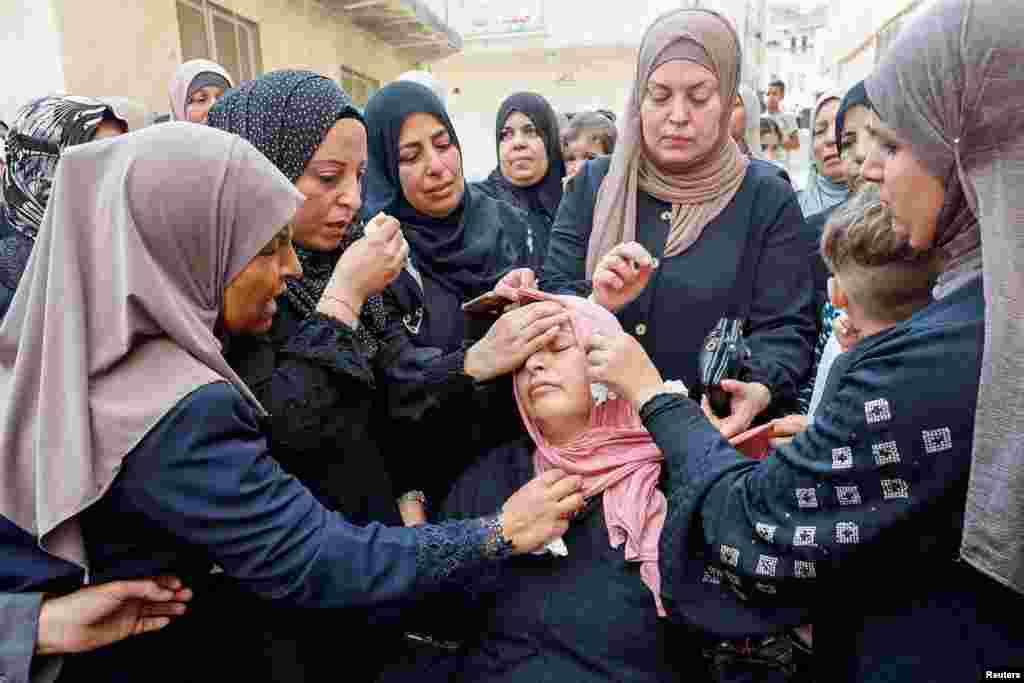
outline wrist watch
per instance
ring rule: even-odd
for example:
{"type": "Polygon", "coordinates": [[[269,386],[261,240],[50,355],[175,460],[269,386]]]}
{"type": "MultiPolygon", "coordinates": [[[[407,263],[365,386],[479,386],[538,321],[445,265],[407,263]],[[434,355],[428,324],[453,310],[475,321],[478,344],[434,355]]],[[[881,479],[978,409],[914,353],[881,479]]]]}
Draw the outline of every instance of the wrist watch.
{"type": "Polygon", "coordinates": [[[427,498],[424,492],[417,490],[410,490],[398,497],[396,502],[400,505],[404,503],[417,502],[425,506],[427,505],[427,498]]]}

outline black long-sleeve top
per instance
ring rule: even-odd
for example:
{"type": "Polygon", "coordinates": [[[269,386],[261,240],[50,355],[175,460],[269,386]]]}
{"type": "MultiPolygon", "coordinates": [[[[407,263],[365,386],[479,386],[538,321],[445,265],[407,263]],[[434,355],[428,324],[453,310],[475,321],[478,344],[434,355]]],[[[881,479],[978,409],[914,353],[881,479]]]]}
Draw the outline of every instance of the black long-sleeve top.
{"type": "MultiPolygon", "coordinates": [[[[745,317],[748,321],[747,339],[752,352],[750,380],[763,383],[772,391],[773,403],[781,408],[794,402],[798,385],[810,368],[816,326],[813,305],[814,290],[808,255],[813,249],[794,193],[773,165],[753,160],[737,195],[685,253],[662,259],[646,291],[617,315],[627,331],[637,336],[663,375],[695,388],[698,378],[698,354],[707,334],[721,317],[745,317]]],[[[597,193],[609,167],[609,158],[589,161],[567,188],[553,228],[540,286],[549,291],[586,293],[585,263],[597,193]]],[[[662,257],[670,226],[671,205],[641,192],[638,197],[637,241],[656,257],[662,257]]]]}

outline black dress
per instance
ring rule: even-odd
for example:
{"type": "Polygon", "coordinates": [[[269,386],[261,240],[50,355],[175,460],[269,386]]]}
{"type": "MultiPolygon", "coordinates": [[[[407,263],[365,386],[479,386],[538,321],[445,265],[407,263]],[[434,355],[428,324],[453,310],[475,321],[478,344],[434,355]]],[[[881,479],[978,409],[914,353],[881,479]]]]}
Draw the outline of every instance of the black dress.
{"type": "MultiPolygon", "coordinates": [[[[705,680],[697,638],[668,620],[658,617],[653,596],[640,577],[640,563],[625,561],[622,548],[611,548],[600,496],[575,520],[564,538],[569,553],[565,558],[548,555],[518,557],[503,567],[490,569],[475,585],[475,590],[463,593],[464,603],[446,602],[444,610],[462,609],[457,630],[444,635],[463,639],[463,651],[458,656],[449,680],[472,682],[534,683],[549,682],[594,683],[616,681],[659,683],[705,680]]],[[[500,446],[469,468],[454,486],[443,510],[451,518],[470,518],[504,499],[533,476],[532,441],[527,436],[500,446]]]]}
{"type": "MultiPolygon", "coordinates": [[[[262,337],[237,337],[231,340],[226,357],[269,414],[265,423],[272,453],[284,469],[299,479],[327,508],[340,512],[351,522],[361,526],[375,521],[390,526],[401,525],[394,491],[371,427],[375,398],[375,384],[372,369],[351,327],[316,312],[304,320],[288,297],[279,297],[279,311],[269,334],[262,337]]],[[[253,649],[252,660],[275,681],[317,681],[332,676],[338,627],[351,624],[347,645],[365,655],[349,664],[349,674],[370,681],[378,668],[403,642],[398,624],[374,627],[366,612],[359,610],[288,610],[254,598],[240,605],[253,623],[265,626],[254,638],[261,644],[253,649]]]]}
{"type": "MultiPolygon", "coordinates": [[[[752,160],[739,191],[720,215],[705,228],[700,238],[685,253],[662,260],[647,290],[617,315],[627,331],[636,335],[664,377],[696,387],[698,378],[698,354],[706,335],[721,316],[743,317],[748,320],[748,342],[752,352],[750,379],[770,388],[776,413],[794,408],[797,389],[810,367],[815,334],[814,291],[808,255],[813,249],[795,195],[772,164],[752,160]]],[[[597,192],[611,162],[604,158],[588,162],[571,184],[562,201],[541,280],[542,287],[550,291],[589,293],[585,264],[597,192]]],[[[641,192],[638,197],[637,240],[656,256],[661,257],[668,236],[671,205],[641,192]]]]}

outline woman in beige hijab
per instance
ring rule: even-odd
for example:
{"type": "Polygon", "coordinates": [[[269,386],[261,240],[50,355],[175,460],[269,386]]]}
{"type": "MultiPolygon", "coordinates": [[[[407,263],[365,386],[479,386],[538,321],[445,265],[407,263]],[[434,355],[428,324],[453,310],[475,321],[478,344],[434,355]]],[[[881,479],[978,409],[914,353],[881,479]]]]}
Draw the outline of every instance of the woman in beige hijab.
{"type": "Polygon", "coordinates": [[[217,332],[265,331],[287,278],[300,276],[288,226],[303,198],[280,172],[247,141],[204,126],[173,123],[67,150],[62,158],[32,258],[0,330],[0,447],[4,475],[0,491],[0,513],[27,534],[50,556],[85,567],[90,582],[174,573],[195,590],[195,609],[158,637],[127,641],[102,651],[69,658],[64,675],[71,680],[265,680],[266,672],[242,672],[253,632],[237,618],[240,601],[256,596],[294,607],[341,607],[394,605],[417,592],[439,586],[515,554],[534,550],[567,529],[566,517],[580,506],[579,478],[547,473],[516,492],[493,517],[413,528],[357,527],[325,508],[272,458],[261,430],[262,407],[224,359],[217,332]]]}
{"type": "Polygon", "coordinates": [[[567,190],[555,223],[541,285],[557,292],[591,290],[595,300],[617,314],[626,330],[636,335],[665,376],[698,386],[698,355],[705,337],[721,317],[745,318],[752,355],[742,381],[725,387],[731,394],[731,413],[723,427],[728,436],[740,433],[770,406],[779,410],[789,407],[810,364],[815,330],[809,256],[815,247],[803,229],[803,220],[792,189],[771,164],[744,156],[730,135],[730,119],[740,80],[741,48],[733,27],[719,14],[705,10],[677,10],[661,17],[647,30],[641,48],[635,81],[624,110],[619,141],[612,157],[589,161],[567,190]],[[572,285],[586,279],[592,281],[581,288],[572,285]]]}

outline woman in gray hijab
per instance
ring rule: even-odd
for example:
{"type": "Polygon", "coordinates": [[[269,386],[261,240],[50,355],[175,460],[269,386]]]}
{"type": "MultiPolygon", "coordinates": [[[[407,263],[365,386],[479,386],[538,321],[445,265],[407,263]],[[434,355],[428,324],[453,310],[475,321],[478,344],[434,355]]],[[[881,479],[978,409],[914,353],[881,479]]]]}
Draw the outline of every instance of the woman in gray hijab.
{"type": "Polygon", "coordinates": [[[235,333],[266,328],[287,278],[300,275],[288,225],[304,199],[286,177],[246,140],[205,126],[170,123],[64,152],[32,257],[0,331],[0,455],[4,476],[0,491],[0,513],[36,541],[43,552],[86,569],[90,582],[174,573],[195,590],[197,607],[160,636],[123,642],[106,650],[68,658],[63,676],[68,680],[144,681],[266,680],[266,671],[245,672],[253,625],[240,620],[234,605],[255,595],[284,607],[397,606],[413,595],[471,575],[514,554],[532,551],[566,530],[568,515],[581,506],[578,478],[555,475],[537,478],[507,501],[502,511],[488,518],[410,528],[354,525],[328,509],[272,459],[260,423],[266,412],[224,358],[215,328],[235,333]]]}
{"type": "Polygon", "coordinates": [[[939,0],[904,31],[866,87],[883,123],[871,129],[878,142],[862,169],[894,216],[892,227],[912,251],[938,250],[946,259],[934,302],[901,323],[860,342],[835,361],[812,426],[756,464],[730,447],[689,398],[665,392],[659,372],[641,358],[635,339],[591,340],[592,377],[635,401],[646,426],[665,455],[675,489],[661,542],[663,602],[679,620],[719,634],[746,635],[800,617],[787,607],[810,606],[818,681],[988,680],[992,673],[1024,669],[1024,636],[1019,624],[1024,598],[958,559],[963,530],[963,556],[1010,586],[1019,575],[1020,528],[1013,526],[1021,514],[1020,417],[1024,412],[1020,389],[1021,196],[1018,190],[1024,122],[1020,116],[1023,89],[1018,28],[1024,21],[1024,4],[992,0],[939,0]],[[982,290],[980,241],[991,234],[996,249],[986,247],[982,290]]]}
{"type": "Polygon", "coordinates": [[[806,187],[797,194],[805,219],[814,215],[830,209],[845,201],[850,194],[846,182],[846,169],[840,158],[835,129],[836,116],[842,99],[842,93],[829,92],[819,98],[814,109],[811,125],[812,143],[810,149],[810,168],[806,187]]]}
{"type": "MultiPolygon", "coordinates": [[[[909,229],[910,244],[921,245],[933,240],[947,251],[950,262],[935,294],[942,299],[953,295],[983,272],[986,309],[984,358],[974,434],[974,449],[965,514],[961,557],[984,574],[1020,593],[1024,593],[1024,391],[1024,333],[1024,196],[1021,191],[1024,174],[1024,51],[1021,47],[1020,28],[1024,21],[1024,4],[1008,0],[943,0],[916,25],[917,44],[901,39],[886,62],[864,85],[888,131],[911,147],[922,173],[945,187],[945,198],[937,234],[909,229]]],[[[911,202],[914,192],[905,197],[883,186],[883,199],[911,202]]],[[[891,164],[886,163],[883,183],[892,183],[891,164]]],[[[905,188],[910,171],[902,169],[898,179],[905,188]]],[[[883,135],[881,141],[889,154],[893,140],[883,135]]]]}

